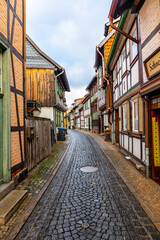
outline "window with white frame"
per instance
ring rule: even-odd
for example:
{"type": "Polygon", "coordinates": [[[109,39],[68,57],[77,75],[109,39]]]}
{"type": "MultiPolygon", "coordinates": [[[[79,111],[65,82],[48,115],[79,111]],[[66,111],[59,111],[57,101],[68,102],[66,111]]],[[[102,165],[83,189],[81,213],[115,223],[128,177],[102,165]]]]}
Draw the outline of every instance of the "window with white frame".
{"type": "Polygon", "coordinates": [[[124,47],[124,50],[122,52],[122,74],[125,73],[126,69],[126,52],[124,47]]]}
{"type": "MultiPolygon", "coordinates": [[[[131,63],[137,55],[138,51],[137,50],[137,43],[136,43],[133,41],[131,41],[130,49],[131,63]]],[[[136,39],[137,39],[137,30],[135,26],[133,30],[131,33],[132,37],[136,39]]]]}
{"type": "Polygon", "coordinates": [[[114,68],[113,75],[114,87],[116,86],[117,82],[117,66],[114,68]]]}
{"type": "Polygon", "coordinates": [[[123,130],[126,131],[127,131],[127,104],[124,104],[123,107],[123,130]]]}
{"type": "Polygon", "coordinates": [[[2,50],[0,48],[0,93],[2,93],[2,50]]]}
{"type": "Polygon", "coordinates": [[[138,99],[134,99],[136,100],[132,101],[132,114],[133,118],[132,116],[132,122],[133,130],[134,132],[138,132],[138,99]]]}

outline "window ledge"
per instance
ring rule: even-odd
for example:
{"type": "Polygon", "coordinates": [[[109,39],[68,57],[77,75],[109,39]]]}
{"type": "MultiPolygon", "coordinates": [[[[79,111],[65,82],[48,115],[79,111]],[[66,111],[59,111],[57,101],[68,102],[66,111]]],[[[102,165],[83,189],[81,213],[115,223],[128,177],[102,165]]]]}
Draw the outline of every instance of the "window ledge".
{"type": "Polygon", "coordinates": [[[137,138],[141,138],[141,134],[133,132],[132,131],[132,136],[137,138]]]}

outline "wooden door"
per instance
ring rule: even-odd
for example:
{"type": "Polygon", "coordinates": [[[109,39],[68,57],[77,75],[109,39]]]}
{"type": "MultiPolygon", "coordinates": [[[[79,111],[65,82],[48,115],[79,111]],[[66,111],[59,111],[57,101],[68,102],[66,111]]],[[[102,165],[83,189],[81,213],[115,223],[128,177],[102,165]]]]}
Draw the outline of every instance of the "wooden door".
{"type": "Polygon", "coordinates": [[[3,117],[2,112],[2,100],[0,97],[0,185],[3,181],[3,161],[2,148],[3,150],[2,142],[3,144],[2,137],[3,136],[2,129],[3,129],[2,124],[2,115],[3,117]]]}
{"type": "Polygon", "coordinates": [[[116,143],[119,143],[119,109],[116,109],[115,112],[115,139],[116,143]]]}
{"type": "Polygon", "coordinates": [[[153,169],[152,174],[152,178],[155,179],[159,179],[160,177],[160,109],[159,109],[152,111],[152,120],[151,118],[152,130],[151,147],[151,154],[153,169]]]}

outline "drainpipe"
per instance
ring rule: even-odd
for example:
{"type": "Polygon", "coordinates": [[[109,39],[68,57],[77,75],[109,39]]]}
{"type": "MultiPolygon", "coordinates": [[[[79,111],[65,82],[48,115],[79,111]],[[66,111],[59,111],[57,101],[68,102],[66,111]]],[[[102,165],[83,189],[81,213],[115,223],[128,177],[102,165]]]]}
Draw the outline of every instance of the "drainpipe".
{"type": "Polygon", "coordinates": [[[99,47],[97,45],[96,49],[97,47],[97,51],[100,55],[102,59],[102,63],[103,75],[103,79],[107,81],[108,85],[109,83],[108,79],[105,78],[105,63],[103,54],[99,51],[99,47]]]}
{"type": "MultiPolygon", "coordinates": [[[[55,110],[55,114],[54,112],[55,118],[54,117],[55,120],[54,129],[56,141],[57,139],[56,126],[56,108],[55,110]]],[[[63,68],[62,73],[61,71],[58,75],[54,76],[57,78],[55,79],[58,80],[58,77],[62,75],[64,73],[64,69],[63,68]]],[[[56,99],[56,104],[57,106],[57,80],[56,82],[56,95],[55,93],[56,99]]]]}
{"type": "Polygon", "coordinates": [[[128,34],[122,30],[115,26],[114,25],[112,21],[114,20],[111,18],[110,19],[110,26],[121,34],[125,36],[127,38],[128,38],[137,44],[139,43],[139,41],[131,36],[131,35],[128,34]]]}
{"type": "Polygon", "coordinates": [[[147,125],[146,127],[145,125],[145,163],[146,161],[145,169],[146,167],[145,171],[146,170],[145,172],[146,178],[149,178],[149,115],[148,117],[149,113],[149,104],[147,100],[143,97],[141,95],[141,98],[145,104],[145,121],[147,125]]]}

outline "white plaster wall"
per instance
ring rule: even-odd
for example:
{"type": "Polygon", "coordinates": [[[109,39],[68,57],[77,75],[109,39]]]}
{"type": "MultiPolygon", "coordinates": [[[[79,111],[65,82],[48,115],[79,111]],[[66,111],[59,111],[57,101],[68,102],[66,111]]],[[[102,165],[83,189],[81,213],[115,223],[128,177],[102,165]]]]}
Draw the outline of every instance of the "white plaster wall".
{"type": "Polygon", "coordinates": [[[124,135],[124,147],[127,151],[128,149],[128,136],[126,135],[124,135]]]}
{"type": "Polygon", "coordinates": [[[140,155],[141,157],[140,152],[140,148],[141,144],[140,143],[140,139],[134,138],[133,139],[133,155],[134,155],[138,158],[140,159],[140,155]]]}
{"type": "Polygon", "coordinates": [[[53,107],[43,107],[42,106],[41,111],[42,112],[36,111],[33,112],[33,116],[37,117],[46,118],[50,119],[50,120],[54,121],[53,107]]]}
{"type": "Polygon", "coordinates": [[[142,161],[145,162],[145,142],[143,142],[142,145],[142,161]]]}
{"type": "Polygon", "coordinates": [[[129,141],[129,152],[132,153],[132,138],[130,136],[129,141]]]}
{"type": "Polygon", "coordinates": [[[139,72],[138,65],[138,61],[133,65],[131,73],[132,77],[132,86],[136,85],[135,84],[139,82],[139,72]]]}
{"type": "Polygon", "coordinates": [[[121,146],[121,140],[122,136],[123,135],[119,134],[119,143],[121,146]]]}

